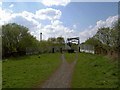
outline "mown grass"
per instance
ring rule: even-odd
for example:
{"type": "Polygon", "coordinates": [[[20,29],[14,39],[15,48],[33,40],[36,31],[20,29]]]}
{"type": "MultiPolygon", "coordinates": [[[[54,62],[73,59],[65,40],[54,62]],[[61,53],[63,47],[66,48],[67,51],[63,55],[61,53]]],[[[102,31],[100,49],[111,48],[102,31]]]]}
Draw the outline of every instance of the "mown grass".
{"type": "Polygon", "coordinates": [[[111,60],[108,58],[104,56],[101,56],[89,54],[88,54],[83,53],[79,54],[77,63],[74,70],[72,81],[72,88],[114,88],[118,87],[118,64],[117,60],[115,61],[111,60]]]}
{"type": "Polygon", "coordinates": [[[65,54],[65,58],[68,63],[72,63],[76,58],[76,53],[65,53],[64,56],[65,54]]]}
{"type": "Polygon", "coordinates": [[[9,58],[7,61],[3,62],[2,68],[3,70],[3,74],[2,72],[3,76],[2,78],[3,80],[3,88],[31,88],[37,85],[41,85],[43,81],[47,79],[55,70],[60,64],[60,54],[44,54],[39,57],[41,58],[38,58],[38,55],[28,56],[21,57],[17,58],[9,58]]]}

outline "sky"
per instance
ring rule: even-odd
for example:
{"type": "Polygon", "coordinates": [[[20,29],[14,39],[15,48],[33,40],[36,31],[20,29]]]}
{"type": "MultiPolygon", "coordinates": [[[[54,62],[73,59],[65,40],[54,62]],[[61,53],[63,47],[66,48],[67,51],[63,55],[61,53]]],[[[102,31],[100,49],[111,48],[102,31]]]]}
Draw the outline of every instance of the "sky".
{"type": "Polygon", "coordinates": [[[29,28],[29,32],[33,35],[39,40],[39,33],[42,32],[43,34],[43,39],[46,40],[51,37],[57,37],[61,36],[65,38],[65,39],[71,37],[80,37],[80,42],[83,42],[90,37],[92,37],[97,32],[98,28],[103,27],[112,27],[113,24],[117,21],[118,17],[118,3],[116,2],[70,2],[70,0],[51,0],[53,1],[47,0],[43,0],[40,2],[6,2],[0,3],[0,14],[1,12],[0,19],[0,25],[3,25],[8,23],[12,23],[14,22],[25,26],[29,28]]]}

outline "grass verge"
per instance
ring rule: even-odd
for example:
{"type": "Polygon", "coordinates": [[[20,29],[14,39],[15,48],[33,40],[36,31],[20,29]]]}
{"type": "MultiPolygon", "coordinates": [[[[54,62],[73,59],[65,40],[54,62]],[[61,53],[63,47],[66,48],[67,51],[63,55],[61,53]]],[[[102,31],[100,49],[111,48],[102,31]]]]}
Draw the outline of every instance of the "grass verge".
{"type": "Polygon", "coordinates": [[[118,64],[117,60],[115,61],[113,61],[108,58],[104,56],[93,55],[91,54],[80,53],[78,56],[78,60],[74,70],[72,81],[72,88],[114,88],[118,87],[118,64]]]}
{"type": "Polygon", "coordinates": [[[2,68],[3,70],[3,78],[2,76],[3,81],[2,86],[3,84],[3,88],[31,88],[36,85],[38,84],[42,84],[42,82],[48,78],[59,65],[60,63],[60,54],[44,54],[39,57],[41,58],[38,58],[38,55],[28,56],[21,57],[17,58],[9,58],[7,61],[3,62],[2,68]]]}
{"type": "Polygon", "coordinates": [[[76,58],[76,53],[65,53],[64,56],[65,54],[65,58],[68,63],[72,63],[76,58]]]}

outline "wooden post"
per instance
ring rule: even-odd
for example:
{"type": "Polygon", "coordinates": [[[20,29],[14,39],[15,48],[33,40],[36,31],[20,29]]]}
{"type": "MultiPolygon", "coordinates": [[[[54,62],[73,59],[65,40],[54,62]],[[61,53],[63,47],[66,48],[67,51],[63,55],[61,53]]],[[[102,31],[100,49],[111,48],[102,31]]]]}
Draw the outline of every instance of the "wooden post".
{"type": "Polygon", "coordinates": [[[80,51],[80,46],[79,48],[79,53],[80,51]]]}
{"type": "Polygon", "coordinates": [[[52,53],[54,53],[54,48],[52,48],[52,53]]]}
{"type": "Polygon", "coordinates": [[[60,48],[60,53],[62,53],[62,48],[60,48]]]}

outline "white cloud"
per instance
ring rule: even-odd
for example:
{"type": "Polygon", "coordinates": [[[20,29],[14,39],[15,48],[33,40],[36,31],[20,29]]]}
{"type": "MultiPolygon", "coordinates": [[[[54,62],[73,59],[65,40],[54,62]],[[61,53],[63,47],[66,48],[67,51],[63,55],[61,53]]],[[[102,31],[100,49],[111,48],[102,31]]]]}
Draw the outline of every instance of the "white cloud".
{"type": "MultiPolygon", "coordinates": [[[[42,32],[43,34],[43,38],[46,39],[50,37],[56,37],[61,36],[66,37],[73,36],[75,32],[73,31],[75,30],[69,29],[69,28],[64,26],[64,25],[61,24],[63,23],[58,20],[54,21],[55,22],[52,21],[50,25],[41,26],[41,25],[37,27],[38,31],[39,29],[40,31],[35,32],[37,36],[38,36],[40,35],[36,33],[42,32]]],[[[38,38],[39,38],[40,37],[38,37],[38,38]]]]}
{"type": "Polygon", "coordinates": [[[73,25],[73,28],[76,29],[78,27],[75,25],[73,25]]]}
{"type": "Polygon", "coordinates": [[[66,6],[69,2],[70,4],[70,0],[42,0],[42,4],[44,4],[46,6],[66,6]]]}
{"type": "Polygon", "coordinates": [[[10,8],[14,7],[14,4],[12,4],[9,6],[10,8]]]}
{"type": "Polygon", "coordinates": [[[0,10],[0,25],[2,25],[9,22],[13,17],[12,11],[8,10],[3,10],[1,7],[0,10]]]}
{"type": "Polygon", "coordinates": [[[117,20],[118,20],[118,16],[112,16],[108,17],[105,21],[102,20],[98,21],[96,27],[110,27],[110,29],[117,20]]]}
{"type": "Polygon", "coordinates": [[[24,11],[21,13],[15,15],[20,16],[24,18],[30,22],[32,22],[34,24],[38,25],[40,23],[38,21],[33,18],[35,18],[35,14],[25,11],[24,11]]]}
{"type": "Polygon", "coordinates": [[[89,26],[88,29],[85,30],[79,33],[80,34],[81,42],[83,42],[88,39],[88,38],[93,36],[94,35],[95,35],[98,30],[98,28],[107,27],[111,27],[109,28],[113,27],[114,23],[117,22],[118,18],[118,15],[114,16],[112,16],[108,17],[105,21],[101,20],[97,21],[95,26],[93,27],[94,26],[89,26]]]}
{"type": "Polygon", "coordinates": [[[2,13],[2,15],[0,15],[0,25],[2,25],[10,22],[14,22],[25,26],[29,28],[30,29],[30,33],[35,36],[37,37],[38,40],[39,38],[39,33],[42,32],[43,34],[43,39],[48,39],[50,37],[54,37],[61,36],[66,37],[64,36],[70,37],[68,36],[73,36],[75,32],[73,31],[75,30],[69,29],[70,28],[64,26],[62,22],[59,20],[62,14],[63,13],[59,10],[54,9],[50,8],[45,8],[47,9],[42,9],[35,12],[37,13],[33,13],[25,11],[24,11],[20,13],[14,13],[11,11],[4,10],[0,9],[0,13],[2,13]],[[49,20],[50,22],[50,24],[46,25],[45,25],[41,22],[46,20],[49,20]]]}
{"type": "Polygon", "coordinates": [[[56,21],[51,21],[52,25],[55,27],[59,25],[62,25],[62,22],[58,20],[54,20],[56,21]]]}
{"type": "Polygon", "coordinates": [[[0,6],[2,6],[2,2],[0,2],[0,6]]]}
{"type": "Polygon", "coordinates": [[[55,9],[51,8],[45,8],[47,9],[43,9],[36,11],[36,18],[42,19],[43,20],[47,19],[52,20],[60,19],[61,15],[62,14],[60,10],[55,9]]]}
{"type": "Polygon", "coordinates": [[[34,23],[35,24],[39,24],[39,21],[44,20],[48,20],[52,21],[60,19],[61,15],[62,14],[60,10],[53,9],[51,8],[41,9],[37,11],[36,12],[35,14],[30,12],[24,11],[20,13],[13,13],[12,11],[8,10],[2,10],[2,8],[0,8],[0,14],[1,12],[0,17],[0,22],[3,23],[3,22],[6,23],[10,21],[12,19],[18,17],[22,17],[29,21],[34,23]]]}
{"type": "Polygon", "coordinates": [[[76,26],[77,25],[73,25],[73,29],[68,28],[70,27],[66,27],[62,24],[64,23],[60,21],[60,16],[61,18],[62,12],[59,10],[50,8],[42,9],[35,12],[37,13],[33,13],[25,11],[24,11],[20,13],[15,13],[9,10],[2,10],[2,8],[0,8],[0,25],[1,25],[11,22],[15,22],[19,24],[23,25],[29,28],[30,29],[30,33],[35,36],[36,36],[38,40],[39,38],[39,33],[42,32],[43,34],[43,39],[48,39],[50,37],[54,37],[63,36],[64,38],[73,37],[78,37],[79,35],[81,42],[83,42],[90,37],[91,37],[97,32],[98,28],[103,27],[112,27],[113,24],[118,20],[118,16],[111,16],[109,17],[105,20],[104,21],[102,20],[97,21],[95,26],[91,26],[91,25],[85,30],[84,30],[81,32],[79,32],[75,30],[76,26]],[[50,21],[50,23],[46,25],[43,24],[42,21],[46,21],[46,20],[50,21]]]}

